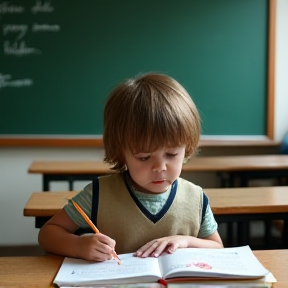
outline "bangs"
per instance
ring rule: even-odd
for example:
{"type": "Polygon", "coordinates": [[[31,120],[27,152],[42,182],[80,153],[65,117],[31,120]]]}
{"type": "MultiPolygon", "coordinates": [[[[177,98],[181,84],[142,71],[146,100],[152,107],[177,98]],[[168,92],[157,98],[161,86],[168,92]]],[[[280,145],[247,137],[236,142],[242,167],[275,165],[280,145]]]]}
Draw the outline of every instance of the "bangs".
{"type": "Polygon", "coordinates": [[[161,95],[162,94],[154,95],[149,90],[149,97],[140,97],[137,99],[141,99],[141,103],[137,103],[131,111],[126,114],[127,123],[126,123],[129,128],[125,133],[125,139],[123,139],[126,145],[125,146],[130,148],[134,153],[141,152],[151,152],[157,150],[157,148],[163,147],[172,148],[184,146],[190,150],[190,146],[193,146],[195,142],[193,132],[195,128],[195,123],[194,118],[191,122],[191,110],[188,105],[180,105],[179,96],[174,94],[169,101],[164,101],[168,98],[161,95]],[[143,99],[147,99],[147,103],[143,103],[143,99]]]}
{"type": "Polygon", "coordinates": [[[126,141],[126,146],[130,148],[133,153],[146,152],[152,152],[162,147],[171,148],[179,147],[184,146],[192,140],[189,140],[184,137],[185,133],[174,127],[164,126],[156,126],[150,125],[146,122],[144,127],[135,127],[136,129],[131,131],[127,136],[126,141]]]}

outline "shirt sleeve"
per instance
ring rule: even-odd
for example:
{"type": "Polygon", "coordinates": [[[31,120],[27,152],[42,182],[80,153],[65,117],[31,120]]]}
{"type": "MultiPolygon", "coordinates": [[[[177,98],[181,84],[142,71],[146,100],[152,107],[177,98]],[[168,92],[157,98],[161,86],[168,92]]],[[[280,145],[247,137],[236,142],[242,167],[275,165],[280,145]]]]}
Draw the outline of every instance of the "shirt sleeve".
{"type": "Polygon", "coordinates": [[[205,238],[209,236],[215,232],[217,230],[218,226],[211,209],[210,205],[208,203],[204,217],[204,221],[202,223],[197,237],[200,238],[205,238]]]}
{"type": "MultiPolygon", "coordinates": [[[[91,218],[92,204],[92,183],[90,183],[81,190],[77,195],[72,198],[82,209],[89,218],[91,218]]],[[[74,206],[71,200],[68,200],[68,202],[64,207],[65,210],[68,215],[79,227],[84,228],[89,228],[89,226],[74,206]]]]}

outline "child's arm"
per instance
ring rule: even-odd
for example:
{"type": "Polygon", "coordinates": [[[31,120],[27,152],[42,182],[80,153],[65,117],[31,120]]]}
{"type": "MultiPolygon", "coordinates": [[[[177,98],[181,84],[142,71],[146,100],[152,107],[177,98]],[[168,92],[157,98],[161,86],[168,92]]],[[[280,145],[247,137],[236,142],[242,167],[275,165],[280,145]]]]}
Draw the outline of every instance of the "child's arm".
{"type": "Polygon", "coordinates": [[[115,245],[115,241],[107,236],[100,233],[87,236],[78,236],[73,233],[79,228],[73,220],[68,215],[64,209],[63,209],[53,217],[40,229],[38,237],[39,244],[44,250],[50,253],[76,258],[80,258],[95,261],[104,261],[112,258],[111,253],[115,245]]]}
{"type": "Polygon", "coordinates": [[[223,248],[223,244],[221,239],[217,230],[209,236],[205,238],[199,238],[191,236],[178,235],[166,237],[161,238],[153,240],[149,242],[140,248],[134,255],[140,257],[157,257],[161,255],[165,251],[169,253],[173,253],[175,251],[179,248],[223,248]]]}

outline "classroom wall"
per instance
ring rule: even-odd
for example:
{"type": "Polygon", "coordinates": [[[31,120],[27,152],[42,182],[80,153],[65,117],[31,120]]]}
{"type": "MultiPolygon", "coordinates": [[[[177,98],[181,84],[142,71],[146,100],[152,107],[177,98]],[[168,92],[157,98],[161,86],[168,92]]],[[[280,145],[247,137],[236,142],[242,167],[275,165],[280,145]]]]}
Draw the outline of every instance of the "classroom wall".
{"type": "MultiPolygon", "coordinates": [[[[23,209],[32,192],[41,191],[42,183],[42,179],[40,175],[28,174],[27,170],[32,161],[39,160],[98,160],[103,158],[103,150],[88,148],[76,149],[52,148],[48,149],[40,148],[16,148],[2,147],[0,150],[0,235],[0,246],[9,245],[28,245],[37,244],[38,229],[34,228],[34,218],[23,217],[23,209]]],[[[288,87],[287,83],[288,73],[288,0],[277,0],[276,45],[276,68],[275,91],[275,141],[281,141],[284,135],[288,130],[288,115],[287,111],[288,103],[288,87]]],[[[276,153],[275,147],[249,148],[235,148],[237,147],[225,148],[217,147],[215,148],[202,148],[200,151],[200,156],[210,155],[245,154],[253,154],[276,153]]],[[[214,173],[196,173],[193,175],[186,173],[183,177],[187,178],[204,187],[216,187],[219,183],[214,173]]],[[[69,186],[65,183],[58,182],[52,184],[51,190],[67,190],[69,186]]],[[[76,182],[74,189],[81,189],[87,182],[76,182]]]]}

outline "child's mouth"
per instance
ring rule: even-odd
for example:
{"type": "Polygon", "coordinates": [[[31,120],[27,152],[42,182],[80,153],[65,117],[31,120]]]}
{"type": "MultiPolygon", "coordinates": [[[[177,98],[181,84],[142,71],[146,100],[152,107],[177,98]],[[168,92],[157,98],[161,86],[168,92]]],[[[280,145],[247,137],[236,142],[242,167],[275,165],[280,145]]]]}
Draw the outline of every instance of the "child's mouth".
{"type": "Polygon", "coordinates": [[[159,180],[157,181],[153,181],[154,184],[161,184],[165,181],[163,180],[159,180]]]}

